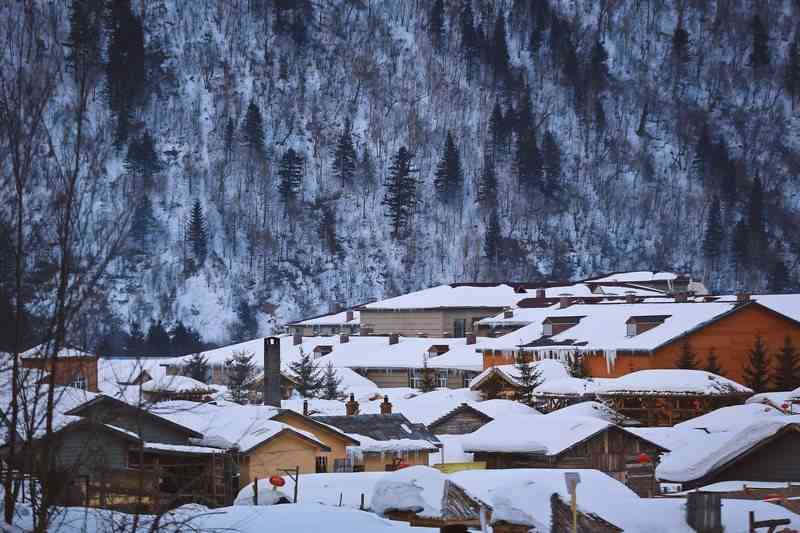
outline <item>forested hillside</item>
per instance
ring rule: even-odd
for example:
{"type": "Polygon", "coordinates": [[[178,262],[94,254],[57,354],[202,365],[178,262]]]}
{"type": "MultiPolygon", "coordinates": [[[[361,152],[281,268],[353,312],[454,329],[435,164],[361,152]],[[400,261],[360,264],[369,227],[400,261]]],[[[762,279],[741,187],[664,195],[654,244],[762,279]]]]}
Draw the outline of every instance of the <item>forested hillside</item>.
{"type": "Polygon", "coordinates": [[[712,289],[784,290],[797,287],[800,250],[800,3],[787,1],[531,0],[38,0],[2,3],[4,43],[11,42],[2,58],[6,116],[30,116],[30,107],[8,105],[9,86],[21,77],[47,88],[40,130],[23,127],[33,141],[31,170],[22,190],[14,187],[20,164],[11,124],[6,120],[0,162],[4,168],[2,219],[4,295],[13,293],[19,198],[24,197],[25,293],[32,324],[53,293],[59,263],[57,195],[50,181],[61,151],[76,158],[75,175],[85,182],[76,239],[97,261],[76,260],[78,273],[98,275],[91,296],[79,313],[74,342],[125,350],[125,330],[182,322],[212,343],[251,337],[286,321],[328,310],[331,302],[350,305],[446,281],[563,279],[622,269],[669,269],[701,276],[712,289]],[[75,95],[86,93],[85,114],[75,118],[75,95]],[[106,256],[96,251],[114,241],[106,256]]]}

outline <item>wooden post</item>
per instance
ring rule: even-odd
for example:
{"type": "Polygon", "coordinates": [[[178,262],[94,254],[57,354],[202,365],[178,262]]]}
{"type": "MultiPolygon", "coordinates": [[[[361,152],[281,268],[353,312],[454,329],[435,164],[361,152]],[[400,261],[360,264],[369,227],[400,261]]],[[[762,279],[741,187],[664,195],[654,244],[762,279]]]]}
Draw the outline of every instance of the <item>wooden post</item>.
{"type": "Polygon", "coordinates": [[[258,504],[258,479],[256,476],[254,479],[254,496],[253,503],[256,507],[258,504]]]}
{"type": "Polygon", "coordinates": [[[361,493],[360,498],[360,505],[359,509],[363,511],[365,508],[365,494],[363,493],[361,493]]]}
{"type": "Polygon", "coordinates": [[[576,485],[573,485],[570,491],[571,495],[571,501],[572,523],[572,533],[577,533],[577,514],[576,489],[576,485]]]}
{"type": "Polygon", "coordinates": [[[299,464],[295,469],[295,473],[294,494],[293,503],[297,503],[298,499],[298,495],[299,475],[299,464]]]}

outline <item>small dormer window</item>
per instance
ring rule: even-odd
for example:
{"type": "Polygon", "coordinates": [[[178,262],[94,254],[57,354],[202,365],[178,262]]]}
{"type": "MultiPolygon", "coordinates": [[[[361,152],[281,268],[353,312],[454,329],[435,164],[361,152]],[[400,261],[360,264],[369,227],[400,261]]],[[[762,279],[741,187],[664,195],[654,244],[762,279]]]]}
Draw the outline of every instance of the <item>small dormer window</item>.
{"type": "Polygon", "coordinates": [[[627,328],[627,335],[628,337],[632,337],[636,335],[637,334],[637,330],[636,323],[634,322],[629,322],[626,324],[627,328]]]}
{"type": "Polygon", "coordinates": [[[647,316],[631,316],[626,322],[627,337],[632,337],[641,334],[662,324],[672,315],[649,315],[647,316]]]}
{"type": "Polygon", "coordinates": [[[545,322],[543,325],[543,336],[552,336],[553,334],[553,326],[551,322],[545,322]]]}

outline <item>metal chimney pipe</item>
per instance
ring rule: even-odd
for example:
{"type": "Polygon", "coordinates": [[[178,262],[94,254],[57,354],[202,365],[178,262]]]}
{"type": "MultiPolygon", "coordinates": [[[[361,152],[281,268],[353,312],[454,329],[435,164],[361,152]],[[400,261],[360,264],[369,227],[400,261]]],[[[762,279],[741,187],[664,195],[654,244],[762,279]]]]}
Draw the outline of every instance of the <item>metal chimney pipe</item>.
{"type": "Polygon", "coordinates": [[[264,366],[263,393],[263,404],[280,408],[282,397],[280,388],[281,374],[281,350],[279,337],[265,337],[264,342],[264,366]]]}

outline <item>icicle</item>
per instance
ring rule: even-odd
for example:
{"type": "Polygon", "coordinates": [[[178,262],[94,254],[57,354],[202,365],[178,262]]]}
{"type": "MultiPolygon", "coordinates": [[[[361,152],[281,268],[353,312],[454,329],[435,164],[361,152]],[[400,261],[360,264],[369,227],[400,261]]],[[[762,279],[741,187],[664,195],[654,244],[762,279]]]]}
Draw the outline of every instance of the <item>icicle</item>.
{"type": "Polygon", "coordinates": [[[617,355],[617,350],[604,350],[604,355],[606,360],[607,368],[608,373],[610,374],[615,364],[616,359],[617,355]]]}

